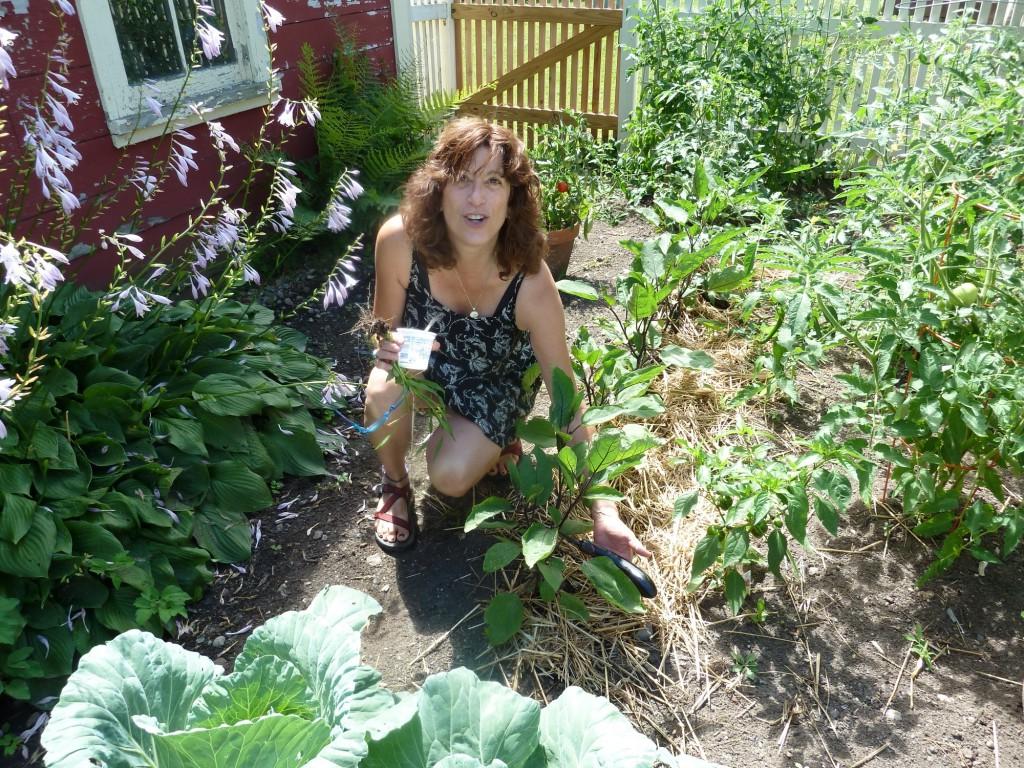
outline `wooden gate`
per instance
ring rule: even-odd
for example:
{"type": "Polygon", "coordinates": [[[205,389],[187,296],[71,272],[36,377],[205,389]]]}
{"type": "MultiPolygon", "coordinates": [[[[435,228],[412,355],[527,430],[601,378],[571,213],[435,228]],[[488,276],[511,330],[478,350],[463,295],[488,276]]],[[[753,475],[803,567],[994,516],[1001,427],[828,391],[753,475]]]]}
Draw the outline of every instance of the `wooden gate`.
{"type": "Polygon", "coordinates": [[[457,88],[473,92],[461,107],[461,112],[481,115],[506,125],[531,144],[535,125],[555,122],[567,108],[582,113],[599,139],[615,136],[618,126],[618,86],[620,62],[618,36],[623,17],[622,8],[594,7],[600,0],[594,0],[586,5],[495,4],[479,2],[454,2],[452,9],[455,37],[457,88]]]}
{"type": "Polygon", "coordinates": [[[556,122],[567,108],[582,113],[598,138],[612,138],[632,105],[632,90],[624,83],[622,42],[626,42],[628,30],[623,30],[623,0],[480,0],[449,2],[434,0],[393,0],[395,39],[401,65],[415,67],[428,91],[443,89],[469,93],[459,112],[476,114],[506,125],[531,145],[536,126],[556,122]],[[411,32],[406,39],[400,31],[407,25],[411,32]]]}

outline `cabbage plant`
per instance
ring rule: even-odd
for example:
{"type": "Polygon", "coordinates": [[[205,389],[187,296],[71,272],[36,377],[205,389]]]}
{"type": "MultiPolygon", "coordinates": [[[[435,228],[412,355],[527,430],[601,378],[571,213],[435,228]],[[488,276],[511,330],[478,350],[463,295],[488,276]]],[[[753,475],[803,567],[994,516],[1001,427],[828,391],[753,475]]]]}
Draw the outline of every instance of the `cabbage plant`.
{"type": "Polygon", "coordinates": [[[203,656],[139,630],[131,630],[88,652],[67,682],[42,738],[47,767],[74,768],[101,765],[111,768],[153,767],[168,768],[282,768],[293,766],[355,768],[367,754],[364,721],[390,708],[397,699],[377,685],[380,673],[359,663],[360,630],[381,608],[372,598],[344,586],[322,590],[305,611],[283,613],[252,632],[229,675],[203,656]]]}
{"type": "Polygon", "coordinates": [[[337,586],[324,589],[305,611],[283,613],[252,632],[229,675],[205,657],[133,629],[86,653],[65,687],[41,740],[49,768],[211,768],[599,768],[651,768],[655,765],[706,766],[702,761],[674,757],[638,732],[609,701],[572,686],[546,708],[500,684],[481,680],[464,667],[429,677],[416,694],[397,696],[378,686],[379,672],[359,663],[360,630],[381,607],[371,598],[347,587],[337,586]]]}

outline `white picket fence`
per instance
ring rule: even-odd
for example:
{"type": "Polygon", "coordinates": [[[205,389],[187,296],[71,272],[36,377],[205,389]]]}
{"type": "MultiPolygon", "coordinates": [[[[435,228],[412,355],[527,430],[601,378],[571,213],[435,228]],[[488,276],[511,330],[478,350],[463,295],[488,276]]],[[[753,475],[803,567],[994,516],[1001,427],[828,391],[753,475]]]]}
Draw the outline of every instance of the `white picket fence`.
{"type": "MultiPolygon", "coordinates": [[[[834,30],[840,28],[842,21],[863,17],[878,19],[871,34],[887,37],[895,37],[909,30],[918,35],[940,34],[952,19],[969,14],[979,26],[1014,29],[1024,34],[1024,0],[779,0],[793,4],[798,12],[810,12],[834,30]]],[[[450,0],[392,0],[395,47],[402,67],[414,67],[427,93],[456,90],[457,55],[450,0]]],[[[830,128],[841,130],[845,119],[883,94],[910,87],[924,88],[935,74],[925,65],[894,47],[883,55],[858,61],[851,69],[845,92],[834,94],[834,118],[830,128]]],[[[626,10],[623,27],[619,34],[618,118],[620,128],[632,109],[644,81],[643,73],[630,79],[623,76],[627,65],[625,51],[634,43],[633,30],[636,16],[644,0],[592,0],[551,0],[560,5],[577,5],[581,7],[622,7],[626,10]]],[[[701,13],[709,0],[660,0],[663,12],[693,15],[701,13]]],[[[495,5],[547,5],[546,0],[496,0],[495,5]]]]}

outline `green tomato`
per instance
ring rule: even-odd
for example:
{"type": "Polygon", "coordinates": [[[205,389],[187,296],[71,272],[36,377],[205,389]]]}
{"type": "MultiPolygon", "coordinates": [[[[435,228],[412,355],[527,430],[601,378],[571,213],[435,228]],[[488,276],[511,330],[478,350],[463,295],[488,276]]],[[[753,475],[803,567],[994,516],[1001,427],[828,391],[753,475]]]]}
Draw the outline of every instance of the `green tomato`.
{"type": "Polygon", "coordinates": [[[958,306],[963,307],[973,306],[978,301],[979,291],[978,286],[970,282],[965,282],[958,285],[952,289],[952,295],[954,303],[958,306]]]}

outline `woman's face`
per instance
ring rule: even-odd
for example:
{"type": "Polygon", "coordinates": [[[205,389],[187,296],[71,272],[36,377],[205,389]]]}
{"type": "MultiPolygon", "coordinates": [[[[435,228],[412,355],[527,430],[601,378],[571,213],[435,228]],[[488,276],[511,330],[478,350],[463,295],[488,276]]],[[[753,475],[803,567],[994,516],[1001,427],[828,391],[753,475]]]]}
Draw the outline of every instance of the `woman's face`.
{"type": "Polygon", "coordinates": [[[500,154],[492,154],[489,147],[480,147],[474,153],[467,169],[463,174],[446,185],[442,195],[442,209],[449,237],[453,245],[475,247],[495,245],[502,226],[506,221],[510,191],[510,184],[503,174],[502,161],[500,154]]]}

